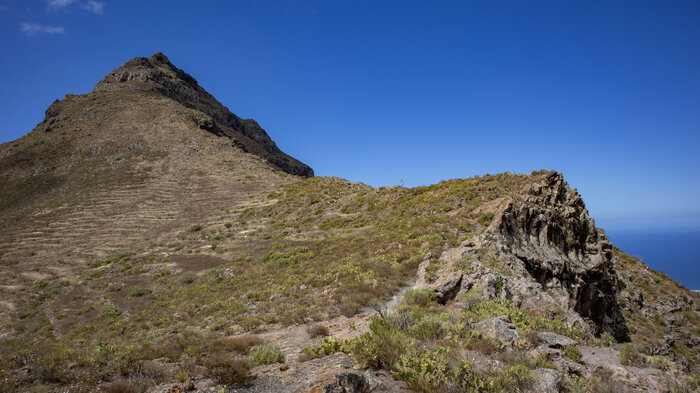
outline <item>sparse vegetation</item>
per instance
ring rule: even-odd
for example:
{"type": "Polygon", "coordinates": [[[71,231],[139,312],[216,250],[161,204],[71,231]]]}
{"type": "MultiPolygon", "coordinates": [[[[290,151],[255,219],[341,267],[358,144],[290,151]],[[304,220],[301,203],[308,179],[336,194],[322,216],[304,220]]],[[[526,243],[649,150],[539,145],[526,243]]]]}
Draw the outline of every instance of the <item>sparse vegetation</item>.
{"type": "Polygon", "coordinates": [[[620,355],[620,361],[623,365],[634,366],[640,366],[644,364],[644,355],[640,351],[639,346],[633,343],[624,343],[619,347],[620,355]]]}
{"type": "Polygon", "coordinates": [[[222,352],[218,352],[213,354],[205,360],[204,365],[206,375],[212,378],[221,384],[228,385],[243,386],[249,377],[249,373],[251,366],[249,361],[241,357],[232,356],[222,352]]]}
{"type": "Polygon", "coordinates": [[[275,363],[284,363],[285,359],[279,347],[273,344],[267,343],[269,344],[262,344],[256,345],[250,348],[250,359],[254,364],[259,365],[263,365],[275,363]]]}
{"type": "Polygon", "coordinates": [[[312,324],[314,325],[310,325],[307,329],[307,333],[308,333],[310,337],[314,338],[319,337],[324,337],[329,335],[329,331],[327,327],[325,325],[321,324],[312,324]]]}

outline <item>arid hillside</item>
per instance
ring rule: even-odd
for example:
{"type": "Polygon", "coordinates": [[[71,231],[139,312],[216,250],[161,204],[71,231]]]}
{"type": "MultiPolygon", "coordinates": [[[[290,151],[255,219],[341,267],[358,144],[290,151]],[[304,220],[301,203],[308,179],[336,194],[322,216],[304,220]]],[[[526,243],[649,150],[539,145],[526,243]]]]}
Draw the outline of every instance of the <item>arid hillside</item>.
{"type": "Polygon", "coordinates": [[[70,95],[48,107],[45,120],[27,135],[0,148],[0,391],[23,392],[370,392],[696,392],[700,381],[700,297],[617,249],[589,215],[579,194],[557,172],[509,173],[446,181],[430,186],[377,188],[332,177],[314,177],[310,167],[283,153],[255,121],[239,119],[159,52],[149,58],[134,58],[106,76],[89,95],[70,95]]]}

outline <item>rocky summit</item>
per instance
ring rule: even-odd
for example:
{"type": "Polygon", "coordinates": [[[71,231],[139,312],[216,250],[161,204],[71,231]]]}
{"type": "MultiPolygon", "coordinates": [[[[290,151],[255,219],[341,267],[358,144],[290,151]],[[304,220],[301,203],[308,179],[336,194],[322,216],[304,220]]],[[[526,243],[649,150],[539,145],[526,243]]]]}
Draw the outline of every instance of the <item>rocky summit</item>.
{"type": "Polygon", "coordinates": [[[159,52],[150,57],[132,59],[103,78],[88,95],[69,95],[48,107],[44,121],[22,138],[0,146],[0,391],[15,392],[510,392],[681,392],[700,391],[700,296],[615,247],[590,216],[580,195],[558,172],[545,170],[526,174],[501,174],[451,180],[425,187],[373,187],[333,177],[313,177],[313,169],[282,152],[256,121],[237,117],[159,52]]]}

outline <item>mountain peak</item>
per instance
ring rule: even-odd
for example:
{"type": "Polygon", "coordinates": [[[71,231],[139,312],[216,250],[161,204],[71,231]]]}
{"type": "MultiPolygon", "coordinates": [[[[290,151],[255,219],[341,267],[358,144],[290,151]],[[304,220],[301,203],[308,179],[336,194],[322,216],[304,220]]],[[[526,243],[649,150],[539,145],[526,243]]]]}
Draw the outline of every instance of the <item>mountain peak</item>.
{"type": "Polygon", "coordinates": [[[118,68],[112,71],[96,84],[93,92],[105,92],[123,90],[132,90],[156,92],[168,97],[189,108],[196,109],[211,117],[211,122],[206,120],[200,127],[209,131],[234,138],[238,132],[251,140],[258,146],[244,146],[251,151],[260,150],[263,157],[286,172],[297,175],[306,176],[313,176],[313,170],[306,165],[283,153],[265,131],[254,121],[250,119],[242,119],[234,114],[199,85],[195,78],[172,64],[166,55],[160,52],[156,52],[150,57],[137,57],[128,61],[118,68]]]}
{"type": "MultiPolygon", "coordinates": [[[[166,92],[165,89],[176,87],[178,82],[183,83],[194,89],[200,88],[197,82],[194,78],[171,63],[167,56],[161,52],[156,52],[150,57],[136,57],[128,61],[118,68],[109,73],[95,86],[94,91],[109,91],[125,89],[148,90],[166,92]]],[[[202,88],[198,93],[206,93],[202,88]]]]}

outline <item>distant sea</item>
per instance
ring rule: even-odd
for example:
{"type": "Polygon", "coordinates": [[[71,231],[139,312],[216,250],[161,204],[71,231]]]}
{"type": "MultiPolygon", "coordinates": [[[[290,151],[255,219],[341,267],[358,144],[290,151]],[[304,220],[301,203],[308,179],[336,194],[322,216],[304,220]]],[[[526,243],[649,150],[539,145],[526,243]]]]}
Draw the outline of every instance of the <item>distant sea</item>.
{"type": "Polygon", "coordinates": [[[694,290],[700,290],[700,231],[668,231],[660,232],[605,230],[613,244],[628,254],[642,257],[643,261],[653,269],[664,272],[687,288],[694,290]]]}

